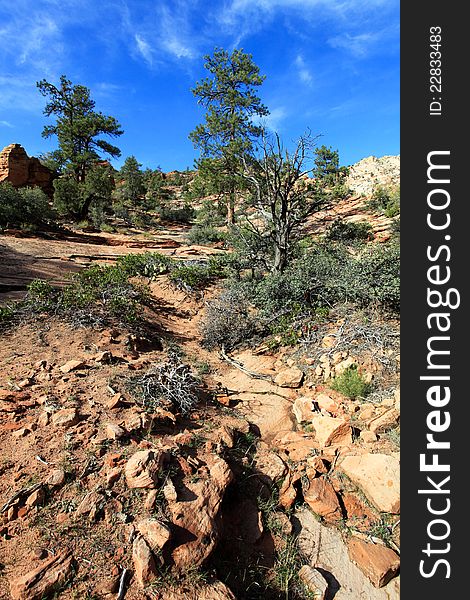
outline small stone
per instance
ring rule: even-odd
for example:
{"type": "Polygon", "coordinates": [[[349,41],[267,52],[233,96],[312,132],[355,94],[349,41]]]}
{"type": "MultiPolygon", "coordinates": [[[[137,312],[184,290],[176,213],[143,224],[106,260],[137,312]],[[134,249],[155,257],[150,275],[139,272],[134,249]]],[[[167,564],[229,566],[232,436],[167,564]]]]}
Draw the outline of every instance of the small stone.
{"type": "Polygon", "coordinates": [[[65,482],[66,476],[64,470],[59,468],[52,470],[45,481],[46,484],[51,487],[58,487],[62,486],[65,482]]]}
{"type": "Polygon", "coordinates": [[[366,430],[362,430],[360,433],[359,438],[365,443],[372,443],[378,440],[377,436],[374,432],[366,430]]]}
{"type": "Polygon", "coordinates": [[[315,415],[312,420],[312,424],[315,430],[315,439],[321,447],[333,446],[341,446],[350,445],[352,442],[352,430],[350,424],[342,419],[320,415],[315,415]]]}
{"type": "Polygon", "coordinates": [[[33,383],[33,381],[30,377],[19,382],[18,385],[21,389],[23,389],[29,386],[33,383]]]}
{"type": "Polygon", "coordinates": [[[357,456],[346,456],[338,466],[351,480],[355,484],[360,487],[369,500],[381,511],[396,514],[400,513],[400,465],[398,459],[390,455],[369,453],[357,456]]]}
{"type": "Polygon", "coordinates": [[[74,566],[74,560],[70,552],[65,552],[54,555],[46,561],[40,564],[37,568],[23,576],[12,580],[10,584],[10,592],[12,600],[39,600],[48,596],[53,590],[62,586],[69,578],[74,566]]]}
{"type": "Polygon", "coordinates": [[[122,395],[118,393],[115,393],[111,398],[107,400],[106,404],[109,409],[113,409],[118,408],[122,406],[122,395]]]}
{"type": "Polygon", "coordinates": [[[158,496],[158,491],[154,489],[151,489],[148,493],[146,499],[144,503],[144,507],[148,512],[152,512],[155,508],[158,496]]]}
{"type": "Polygon", "coordinates": [[[142,536],[138,536],[134,541],[132,554],[135,572],[135,575],[138,585],[143,589],[157,577],[157,571],[155,562],[148,544],[142,536]]]}
{"type": "Polygon", "coordinates": [[[279,372],[275,378],[274,383],[280,387],[297,388],[301,386],[304,376],[302,371],[296,367],[290,367],[279,372]]]}
{"type": "Polygon", "coordinates": [[[111,454],[107,454],[104,460],[105,465],[112,468],[117,466],[123,459],[123,455],[120,453],[113,453],[111,454]]]}
{"type": "Polygon", "coordinates": [[[126,436],[126,432],[123,428],[118,425],[114,423],[107,423],[106,426],[106,435],[107,439],[114,440],[118,440],[126,436]]]}
{"type": "Polygon", "coordinates": [[[335,415],[339,412],[341,404],[338,400],[331,395],[325,392],[321,392],[315,396],[315,402],[319,409],[323,409],[332,414],[335,415]]]}
{"type": "Polygon", "coordinates": [[[381,545],[371,544],[356,538],[350,538],[348,545],[348,551],[351,559],[367,577],[375,587],[380,588],[387,584],[398,572],[400,565],[400,560],[397,554],[391,549],[381,545]]]}
{"type": "Polygon", "coordinates": [[[125,419],[125,427],[127,431],[131,432],[139,430],[142,426],[142,422],[141,415],[140,413],[134,413],[125,419]]]}
{"type": "Polygon", "coordinates": [[[64,512],[63,512],[56,514],[56,521],[58,524],[62,524],[68,521],[69,519],[69,514],[64,512]]]}
{"type": "Polygon", "coordinates": [[[119,467],[114,467],[116,468],[113,468],[107,473],[106,478],[106,482],[107,488],[109,488],[113,486],[119,479],[123,470],[119,467]]]}
{"type": "Polygon", "coordinates": [[[315,469],[316,472],[320,474],[326,474],[328,471],[328,467],[326,463],[321,457],[317,456],[309,456],[311,457],[307,457],[307,463],[311,468],[315,469]]]}
{"type": "Polygon", "coordinates": [[[395,408],[391,408],[381,415],[375,418],[369,422],[369,430],[374,433],[380,433],[397,425],[400,418],[400,414],[395,408]]]}
{"type": "Polygon", "coordinates": [[[31,433],[31,429],[30,429],[26,427],[22,427],[24,428],[17,429],[17,430],[13,432],[13,435],[18,438],[23,437],[31,433]]]}
{"type": "Polygon", "coordinates": [[[62,409],[52,414],[52,423],[57,426],[65,428],[71,427],[75,425],[79,422],[79,416],[78,412],[76,408],[72,408],[68,409],[62,409]]]}
{"type": "Polygon", "coordinates": [[[27,400],[30,398],[30,394],[28,392],[0,389],[0,402],[22,402],[27,400]]]}
{"type": "Polygon", "coordinates": [[[126,464],[125,469],[125,474],[128,487],[133,488],[155,488],[164,462],[166,457],[165,453],[152,450],[143,450],[135,453],[126,464]]]}
{"type": "Polygon", "coordinates": [[[306,421],[310,421],[314,414],[313,407],[313,399],[302,395],[302,397],[299,397],[295,400],[292,408],[298,423],[301,423],[306,421]]]}
{"type": "Polygon", "coordinates": [[[99,513],[103,507],[105,503],[105,499],[102,494],[96,491],[91,491],[85,496],[77,508],[75,515],[78,516],[89,515],[89,519],[92,521],[96,519],[99,513]]]}
{"type": "Polygon", "coordinates": [[[78,369],[83,368],[86,364],[86,362],[82,360],[70,360],[60,367],[60,371],[65,374],[78,369]]]}
{"type": "Polygon", "coordinates": [[[309,565],[303,565],[298,574],[301,581],[302,581],[309,591],[313,593],[315,600],[326,600],[327,596],[328,584],[322,574],[315,568],[309,565]]]}
{"type": "Polygon", "coordinates": [[[47,550],[40,548],[35,548],[28,554],[28,558],[31,560],[42,560],[46,558],[47,558],[48,554],[47,550]]]}
{"type": "Polygon", "coordinates": [[[33,367],[36,369],[46,369],[48,365],[47,360],[43,359],[42,359],[34,363],[33,367]]]}
{"type": "Polygon", "coordinates": [[[177,500],[177,494],[176,489],[171,479],[169,477],[163,488],[163,493],[164,497],[167,502],[176,502],[177,500]]]}
{"type": "Polygon", "coordinates": [[[101,597],[102,595],[106,596],[110,596],[117,593],[119,588],[120,578],[117,574],[112,573],[110,577],[106,577],[101,581],[98,584],[95,589],[95,590],[101,597]]]}
{"type": "Polygon", "coordinates": [[[323,477],[310,480],[308,489],[304,491],[304,501],[308,504],[312,511],[322,517],[327,521],[331,522],[340,520],[342,516],[341,509],[337,496],[331,484],[323,477]]]}
{"type": "Polygon", "coordinates": [[[49,413],[45,412],[42,412],[40,416],[38,417],[37,422],[38,426],[41,427],[45,427],[49,424],[50,418],[50,417],[49,413]]]}
{"type": "Polygon", "coordinates": [[[30,494],[26,500],[25,504],[30,507],[32,507],[39,506],[43,504],[45,499],[45,492],[43,487],[40,487],[31,494],[30,494]]]}
{"type": "Polygon", "coordinates": [[[255,459],[255,464],[256,472],[259,473],[262,478],[267,480],[268,484],[272,484],[277,482],[283,478],[287,471],[287,466],[278,454],[270,450],[264,449],[259,449],[256,454],[255,459]]]}
{"type": "Polygon", "coordinates": [[[95,362],[99,364],[108,364],[112,362],[113,354],[109,351],[102,351],[104,352],[100,352],[93,357],[95,362]]]}

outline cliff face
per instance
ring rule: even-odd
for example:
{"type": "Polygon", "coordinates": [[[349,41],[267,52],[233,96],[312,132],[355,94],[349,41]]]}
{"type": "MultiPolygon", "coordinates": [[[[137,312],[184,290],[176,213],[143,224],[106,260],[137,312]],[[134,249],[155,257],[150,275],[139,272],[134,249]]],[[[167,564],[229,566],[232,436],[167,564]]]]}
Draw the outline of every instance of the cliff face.
{"type": "Polygon", "coordinates": [[[47,195],[52,196],[53,190],[52,184],[55,174],[41,163],[38,158],[28,156],[24,148],[19,144],[10,144],[3,149],[0,153],[0,182],[7,181],[11,183],[14,187],[36,186],[41,188],[47,195]]]}

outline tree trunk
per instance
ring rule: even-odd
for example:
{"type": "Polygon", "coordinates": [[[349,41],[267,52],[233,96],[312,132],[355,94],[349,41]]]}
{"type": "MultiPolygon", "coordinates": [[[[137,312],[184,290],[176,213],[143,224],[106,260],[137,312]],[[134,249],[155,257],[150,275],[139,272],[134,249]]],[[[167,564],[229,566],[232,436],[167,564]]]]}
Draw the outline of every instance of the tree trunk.
{"type": "Polygon", "coordinates": [[[289,234],[287,230],[283,228],[276,230],[275,237],[275,251],[272,272],[277,273],[282,273],[287,266],[288,258],[289,238],[289,234]]]}
{"type": "Polygon", "coordinates": [[[227,211],[227,225],[234,225],[235,223],[235,193],[233,189],[231,189],[227,197],[226,205],[227,211]]]}

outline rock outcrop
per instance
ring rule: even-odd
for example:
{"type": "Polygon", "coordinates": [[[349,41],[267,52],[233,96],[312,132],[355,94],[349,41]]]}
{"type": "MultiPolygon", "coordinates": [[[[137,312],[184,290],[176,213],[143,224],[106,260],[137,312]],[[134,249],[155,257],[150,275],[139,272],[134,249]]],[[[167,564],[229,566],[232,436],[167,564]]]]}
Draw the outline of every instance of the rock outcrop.
{"type": "Polygon", "coordinates": [[[349,175],[346,181],[346,185],[351,189],[353,193],[368,196],[372,195],[376,186],[379,185],[386,187],[395,187],[399,185],[400,181],[400,155],[396,156],[384,156],[379,158],[372,156],[363,159],[349,168],[349,175]]]}
{"type": "Polygon", "coordinates": [[[8,181],[15,187],[40,187],[47,195],[51,196],[53,192],[52,183],[55,177],[53,171],[42,165],[38,158],[28,156],[24,148],[19,144],[10,144],[3,149],[0,153],[0,182],[8,181]]]}

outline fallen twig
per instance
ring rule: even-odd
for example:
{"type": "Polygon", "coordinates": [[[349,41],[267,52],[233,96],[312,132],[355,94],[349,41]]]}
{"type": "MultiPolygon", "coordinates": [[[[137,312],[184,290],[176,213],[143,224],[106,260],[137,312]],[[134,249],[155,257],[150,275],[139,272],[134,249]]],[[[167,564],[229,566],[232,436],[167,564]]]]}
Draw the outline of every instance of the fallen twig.
{"type": "Polygon", "coordinates": [[[273,378],[270,375],[257,373],[250,370],[246,368],[243,364],[236,360],[230,357],[226,354],[223,345],[219,354],[221,358],[233,366],[249,376],[256,379],[261,379],[273,382],[273,378]]]}

